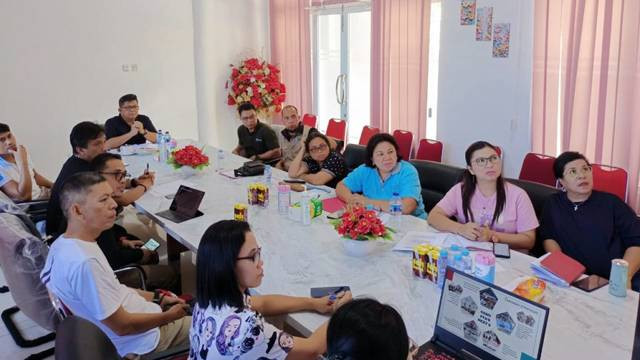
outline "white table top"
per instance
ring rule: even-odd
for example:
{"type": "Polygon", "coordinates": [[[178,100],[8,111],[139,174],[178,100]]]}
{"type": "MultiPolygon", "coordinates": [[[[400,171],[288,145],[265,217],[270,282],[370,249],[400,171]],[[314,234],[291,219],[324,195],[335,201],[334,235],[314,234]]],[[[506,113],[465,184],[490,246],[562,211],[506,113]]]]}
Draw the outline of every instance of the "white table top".
{"type": "MultiPolygon", "coordinates": [[[[266,209],[250,207],[249,221],[262,249],[265,275],[257,293],[308,296],[310,287],[323,286],[350,285],[354,297],[367,296],[392,305],[402,314],[410,336],[419,345],[430,339],[433,333],[440,293],[430,282],[413,277],[409,253],[391,252],[391,244],[382,244],[377,252],[365,258],[355,258],[344,254],[338,235],[324,217],[314,219],[310,226],[305,226],[278,214],[276,188],[271,185],[271,205],[266,209]]],[[[594,359],[603,356],[612,359],[630,359],[632,352],[638,306],[638,293],[630,291],[625,299],[609,295],[607,287],[589,293],[573,288],[562,288],[549,284],[543,303],[551,309],[543,349],[543,359],[594,359]]],[[[207,227],[219,220],[233,218],[233,205],[238,202],[246,203],[246,186],[259,178],[229,179],[214,171],[215,149],[207,146],[206,151],[212,161],[210,168],[196,175],[188,176],[154,160],[151,155],[123,157],[130,173],[141,174],[148,161],[151,170],[157,173],[156,185],[183,179],[206,193],[200,209],[205,215],[179,224],[154,216],[156,212],[167,209],[172,202],[152,190],[136,203],[136,207],[161,224],[170,235],[195,252],[201,237],[207,227]]],[[[533,258],[512,250],[510,259],[498,259],[496,271],[496,284],[505,286],[521,276],[532,275],[529,265],[533,258]]],[[[304,334],[309,334],[329,318],[315,313],[297,313],[289,316],[287,321],[304,334]]],[[[404,216],[402,230],[434,231],[425,221],[411,216],[404,216]]],[[[246,159],[225,152],[223,168],[230,169],[239,167],[246,159]]],[[[273,184],[287,175],[283,172],[274,169],[273,184]]],[[[322,193],[322,198],[334,195],[322,193]]],[[[294,199],[300,196],[294,192],[294,199]]]]}

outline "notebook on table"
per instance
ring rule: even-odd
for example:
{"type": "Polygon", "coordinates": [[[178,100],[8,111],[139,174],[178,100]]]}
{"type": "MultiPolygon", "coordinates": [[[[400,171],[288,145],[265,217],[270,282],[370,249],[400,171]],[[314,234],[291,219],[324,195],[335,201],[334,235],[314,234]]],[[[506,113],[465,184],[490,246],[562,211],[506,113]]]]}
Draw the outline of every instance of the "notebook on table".
{"type": "Polygon", "coordinates": [[[187,220],[201,216],[203,213],[198,210],[205,193],[201,191],[181,184],[174,197],[169,209],[155,214],[159,216],[172,221],[176,223],[180,223],[187,220]]]}
{"type": "Polygon", "coordinates": [[[414,359],[426,359],[438,356],[442,359],[536,360],[541,358],[542,349],[549,311],[547,307],[516,295],[506,290],[449,267],[447,271],[440,301],[433,338],[420,347],[414,359]]]}

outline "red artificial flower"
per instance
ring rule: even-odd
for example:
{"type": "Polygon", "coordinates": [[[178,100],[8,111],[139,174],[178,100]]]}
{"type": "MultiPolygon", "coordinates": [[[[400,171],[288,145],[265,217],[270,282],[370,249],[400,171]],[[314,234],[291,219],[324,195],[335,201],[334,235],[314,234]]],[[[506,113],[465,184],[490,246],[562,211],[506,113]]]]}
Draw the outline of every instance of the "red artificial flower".
{"type": "Polygon", "coordinates": [[[228,95],[227,104],[230,105],[235,105],[236,103],[235,99],[230,95],[228,95]]]}

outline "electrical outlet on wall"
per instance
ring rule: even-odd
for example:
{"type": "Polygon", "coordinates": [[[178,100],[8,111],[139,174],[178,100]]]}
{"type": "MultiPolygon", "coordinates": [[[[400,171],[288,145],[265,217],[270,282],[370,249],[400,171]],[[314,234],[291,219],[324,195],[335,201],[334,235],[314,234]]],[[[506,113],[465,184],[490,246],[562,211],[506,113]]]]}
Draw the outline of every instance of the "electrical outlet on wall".
{"type": "Polygon", "coordinates": [[[128,64],[123,64],[122,67],[122,71],[125,72],[129,72],[130,68],[128,64]]]}
{"type": "Polygon", "coordinates": [[[132,72],[137,72],[138,70],[138,64],[131,64],[130,67],[132,72]]]}

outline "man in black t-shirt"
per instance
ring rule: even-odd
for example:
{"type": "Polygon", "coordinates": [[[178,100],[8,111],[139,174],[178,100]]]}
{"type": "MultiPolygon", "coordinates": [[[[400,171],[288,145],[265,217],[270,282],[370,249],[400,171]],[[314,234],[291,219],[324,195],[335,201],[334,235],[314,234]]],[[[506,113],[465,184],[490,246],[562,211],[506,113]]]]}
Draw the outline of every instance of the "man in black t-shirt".
{"type": "Polygon", "coordinates": [[[232,153],[254,160],[259,160],[269,164],[275,164],[280,159],[281,154],[277,136],[271,127],[260,122],[257,117],[256,109],[252,103],[244,103],[239,105],[238,112],[243,125],[239,126],[237,131],[239,143],[232,153]]]}
{"type": "Polygon", "coordinates": [[[47,234],[56,237],[64,232],[66,228],[66,222],[61,208],[59,195],[63,185],[68,178],[77,173],[87,171],[93,171],[90,162],[98,155],[105,151],[105,136],[103,128],[99,125],[92,122],[85,121],[75,125],[72,130],[70,135],[70,139],[73,155],[67,159],[54,183],[52,188],[47,210],[46,229],[47,234]]]}
{"type": "Polygon", "coordinates": [[[122,145],[144,144],[147,140],[153,143],[157,141],[157,131],[148,116],[138,114],[139,106],[136,94],[126,94],[119,99],[119,115],[108,119],[105,124],[106,145],[107,149],[119,148],[122,145]]]}

